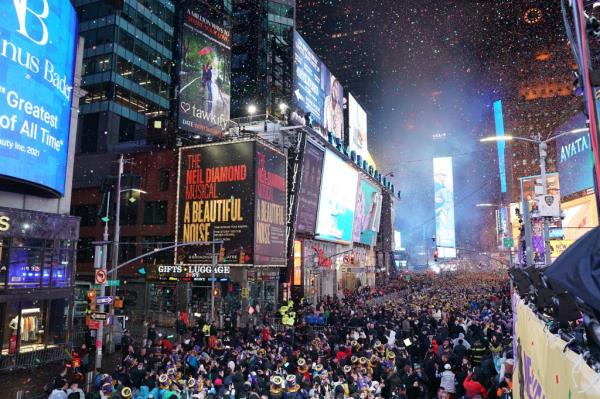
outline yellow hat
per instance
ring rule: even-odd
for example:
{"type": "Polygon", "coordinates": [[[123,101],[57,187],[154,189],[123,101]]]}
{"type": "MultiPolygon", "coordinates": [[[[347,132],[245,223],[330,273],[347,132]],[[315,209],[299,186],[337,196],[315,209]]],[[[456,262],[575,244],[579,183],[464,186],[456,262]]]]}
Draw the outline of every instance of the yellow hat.
{"type": "Polygon", "coordinates": [[[315,371],[320,372],[323,370],[323,365],[321,364],[316,364],[314,368],[315,371]]]}
{"type": "Polygon", "coordinates": [[[390,360],[394,360],[396,356],[394,352],[390,351],[388,351],[386,355],[386,358],[390,360]]]}
{"type": "Polygon", "coordinates": [[[191,388],[195,386],[196,384],[196,380],[193,378],[189,378],[187,382],[188,389],[189,388],[191,388]]]}
{"type": "Polygon", "coordinates": [[[357,363],[358,359],[357,356],[352,355],[350,360],[352,361],[350,362],[354,364],[357,363]]]}
{"type": "Polygon", "coordinates": [[[124,399],[129,398],[132,396],[132,391],[130,387],[124,387],[121,391],[121,395],[124,399]]]}
{"type": "Polygon", "coordinates": [[[168,380],[168,376],[165,374],[161,374],[159,377],[159,382],[163,384],[167,382],[168,380]]]}
{"type": "Polygon", "coordinates": [[[360,364],[363,365],[367,363],[367,358],[363,356],[363,357],[360,358],[359,361],[360,364]]]}
{"type": "Polygon", "coordinates": [[[346,373],[349,373],[351,370],[351,366],[347,365],[343,367],[343,371],[346,373]]]}
{"type": "Polygon", "coordinates": [[[304,358],[299,358],[297,361],[297,365],[299,366],[303,366],[307,363],[306,362],[304,358]]]}
{"type": "Polygon", "coordinates": [[[273,385],[280,386],[282,385],[284,381],[282,377],[278,375],[271,377],[271,382],[273,385]]]}

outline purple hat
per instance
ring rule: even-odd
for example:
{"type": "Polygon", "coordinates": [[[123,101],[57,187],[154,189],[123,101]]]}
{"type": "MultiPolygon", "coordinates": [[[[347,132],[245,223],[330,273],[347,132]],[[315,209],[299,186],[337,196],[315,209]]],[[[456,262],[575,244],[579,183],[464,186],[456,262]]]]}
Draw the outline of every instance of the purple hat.
{"type": "Polygon", "coordinates": [[[102,393],[107,394],[109,394],[113,392],[113,387],[111,383],[104,383],[101,388],[102,393]]]}

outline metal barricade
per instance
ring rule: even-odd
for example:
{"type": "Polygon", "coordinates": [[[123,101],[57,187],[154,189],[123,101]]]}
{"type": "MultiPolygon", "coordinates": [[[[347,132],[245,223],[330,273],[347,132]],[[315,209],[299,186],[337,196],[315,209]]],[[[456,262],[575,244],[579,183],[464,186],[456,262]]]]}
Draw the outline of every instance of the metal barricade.
{"type": "Polygon", "coordinates": [[[24,369],[42,365],[63,360],[67,357],[66,344],[58,344],[56,346],[35,351],[28,352],[11,355],[4,355],[0,356],[0,371],[7,371],[19,369],[24,369]]]}

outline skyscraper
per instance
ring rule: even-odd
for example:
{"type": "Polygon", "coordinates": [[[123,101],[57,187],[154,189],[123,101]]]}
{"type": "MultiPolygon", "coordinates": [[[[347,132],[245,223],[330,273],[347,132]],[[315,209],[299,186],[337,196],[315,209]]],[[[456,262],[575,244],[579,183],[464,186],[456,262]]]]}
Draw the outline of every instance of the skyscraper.
{"type": "Polygon", "coordinates": [[[273,114],[278,112],[280,102],[288,104],[291,99],[292,71],[293,61],[292,57],[293,35],[295,15],[295,0],[233,0],[233,9],[234,24],[233,31],[232,66],[232,96],[231,113],[233,118],[248,116],[247,107],[251,104],[255,105],[258,114],[273,114]]]}
{"type": "Polygon", "coordinates": [[[148,119],[167,114],[170,106],[170,87],[172,78],[175,5],[169,0],[85,1],[79,0],[75,2],[80,24],[80,33],[85,39],[85,46],[83,87],[88,93],[82,100],[80,115],[81,132],[77,148],[78,153],[121,152],[145,145],[148,119]]]}

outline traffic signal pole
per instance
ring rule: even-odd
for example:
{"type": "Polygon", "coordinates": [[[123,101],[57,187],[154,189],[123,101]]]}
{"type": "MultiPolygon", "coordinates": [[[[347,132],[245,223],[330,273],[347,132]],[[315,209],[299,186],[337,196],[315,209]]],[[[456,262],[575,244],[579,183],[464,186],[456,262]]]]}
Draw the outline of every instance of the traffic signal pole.
{"type": "MultiPolygon", "coordinates": [[[[212,269],[211,274],[213,277],[213,289],[214,287],[214,279],[216,263],[217,259],[215,251],[215,244],[223,245],[223,240],[215,241],[198,241],[183,243],[178,243],[147,252],[113,267],[108,273],[112,274],[117,272],[119,269],[139,260],[157,253],[180,247],[196,245],[208,245],[212,244],[212,269]]],[[[103,237],[103,241],[95,242],[95,254],[94,265],[95,269],[105,269],[107,261],[107,246],[110,242],[108,240],[108,221],[106,221],[103,237]]],[[[96,344],[96,360],[95,365],[96,369],[100,369],[102,364],[104,325],[102,319],[97,331],[96,344]]],[[[99,284],[100,292],[100,296],[105,296],[106,292],[106,280],[103,284],[99,284]]],[[[211,294],[213,295],[211,311],[214,315],[214,289],[211,294]]],[[[98,312],[104,312],[106,306],[101,304],[98,312]]],[[[110,322],[115,323],[114,318],[110,322]]]]}
{"type": "MultiPolygon", "coordinates": [[[[106,216],[103,235],[103,242],[95,245],[94,269],[105,269],[107,261],[108,225],[108,217],[109,207],[107,206],[106,216]]],[[[104,326],[104,321],[100,321],[96,336],[96,351],[95,368],[100,370],[102,362],[104,326]]],[[[106,284],[102,284],[100,287],[100,296],[105,296],[106,292],[106,284]]],[[[105,304],[101,304],[99,310],[100,312],[104,312],[105,308],[105,304]]],[[[108,201],[110,201],[110,192],[108,192],[108,201]]]]}

